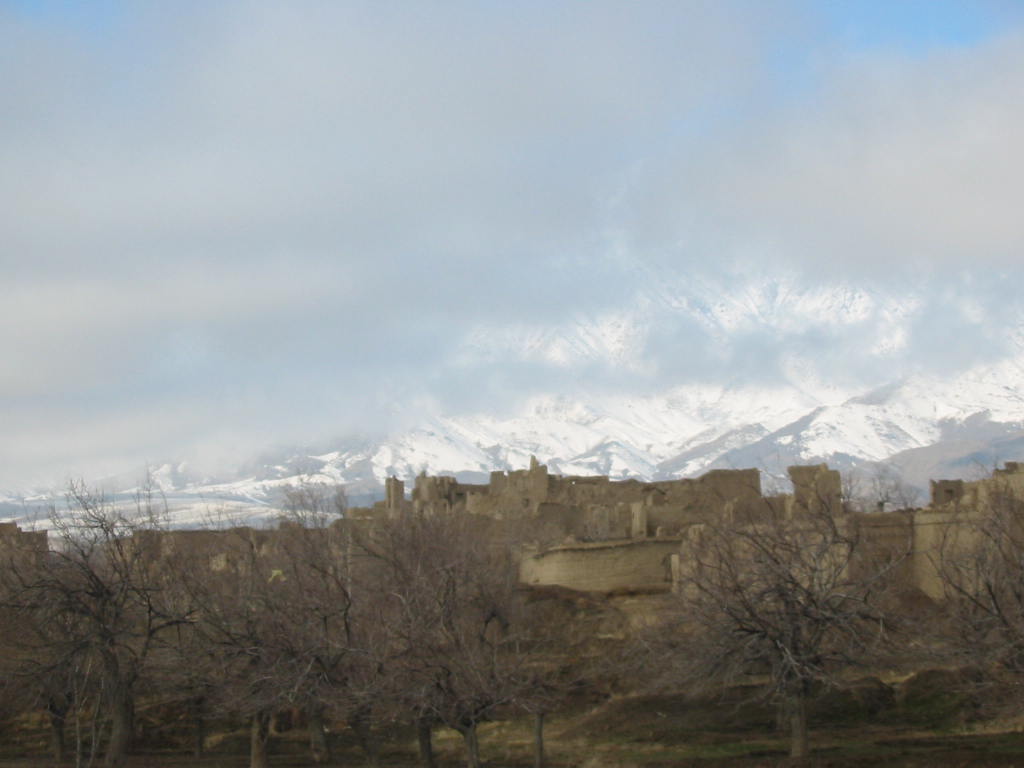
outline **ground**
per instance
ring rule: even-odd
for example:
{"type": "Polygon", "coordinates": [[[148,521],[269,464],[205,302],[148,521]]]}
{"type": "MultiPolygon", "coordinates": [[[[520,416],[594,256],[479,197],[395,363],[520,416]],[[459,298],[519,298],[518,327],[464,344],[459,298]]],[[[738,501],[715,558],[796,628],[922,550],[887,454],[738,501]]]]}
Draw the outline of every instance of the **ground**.
{"type": "MultiPolygon", "coordinates": [[[[920,674],[895,689],[869,677],[846,689],[822,692],[816,699],[812,721],[812,766],[844,768],[855,766],[921,768],[968,766],[1024,766],[1024,719],[982,712],[952,685],[958,674],[935,670],[920,674]]],[[[774,728],[775,713],[771,705],[749,699],[748,689],[736,688],[731,695],[702,699],[676,694],[618,697],[549,717],[546,733],[548,764],[552,768],[663,768],[682,766],[704,768],[787,766],[787,736],[774,728]]],[[[129,760],[129,768],[193,767],[198,768],[246,768],[246,731],[218,732],[208,743],[209,753],[201,760],[171,749],[144,749],[129,760]]],[[[482,758],[489,767],[528,768],[532,765],[532,720],[523,717],[482,725],[480,732],[482,758]]],[[[0,768],[53,765],[44,755],[45,735],[38,722],[20,726],[7,722],[0,731],[0,768]]],[[[275,736],[270,765],[275,768],[310,766],[304,733],[297,729],[275,736]]],[[[402,734],[383,750],[381,766],[410,767],[418,764],[412,732],[402,734]]],[[[461,738],[453,732],[440,729],[434,733],[440,768],[464,765],[461,738]]],[[[350,766],[366,762],[346,732],[334,735],[335,759],[331,765],[350,766]]]]}
{"type": "MultiPolygon", "coordinates": [[[[744,736],[708,733],[685,744],[576,735],[577,721],[555,719],[548,730],[547,752],[551,768],[667,768],[672,765],[705,768],[787,766],[785,737],[753,732],[744,736]]],[[[923,768],[966,766],[1003,766],[1024,765],[1024,734],[1015,732],[999,733],[950,732],[942,734],[878,727],[860,730],[839,730],[814,733],[813,767],[892,766],[923,768]]],[[[532,766],[530,724],[526,721],[486,725],[481,732],[483,757],[487,766],[517,768],[532,766]]],[[[176,766],[202,768],[244,768],[247,764],[241,737],[200,759],[178,753],[163,751],[133,755],[129,768],[159,768],[176,766]]],[[[270,765],[288,768],[311,765],[297,734],[279,737],[270,765]]],[[[456,735],[438,733],[436,740],[441,768],[452,768],[463,765],[461,743],[456,735]]],[[[382,766],[415,766],[417,762],[412,741],[387,749],[382,756],[382,766]]],[[[25,768],[52,764],[44,757],[12,757],[0,758],[1,768],[25,768]]],[[[363,764],[361,754],[349,748],[339,752],[333,764],[343,766],[363,764]]]]}

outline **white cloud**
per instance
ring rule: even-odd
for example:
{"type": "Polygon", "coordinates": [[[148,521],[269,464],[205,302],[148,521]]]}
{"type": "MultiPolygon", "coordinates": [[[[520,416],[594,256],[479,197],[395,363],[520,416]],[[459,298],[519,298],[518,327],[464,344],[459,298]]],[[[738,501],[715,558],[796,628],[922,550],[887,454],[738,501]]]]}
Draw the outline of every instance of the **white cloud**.
{"type": "Polygon", "coordinates": [[[792,357],[818,353],[836,374],[864,381],[928,361],[949,328],[966,340],[952,358],[962,365],[1002,351],[1001,325],[1015,322],[1023,225],[1016,207],[1024,164],[1016,133],[1024,115],[1024,52],[1019,33],[926,53],[829,49],[804,6],[739,2],[455,5],[237,2],[124,7],[107,31],[0,11],[0,347],[0,420],[6,428],[0,487],[29,476],[187,452],[225,455],[276,440],[314,440],[407,417],[394,401],[507,408],[540,389],[659,387],[686,377],[782,376],[792,357]],[[886,300],[846,305],[832,318],[806,288],[845,282],[886,300]],[[728,304],[693,313],[685,286],[716,287],[728,304]],[[789,298],[739,294],[780,275],[795,275],[789,298]],[[509,350],[476,354],[471,340],[496,336],[509,350]],[[565,335],[582,319],[597,318],[581,345],[565,335]],[[540,346],[522,352],[522,328],[540,346]]]}
{"type": "Polygon", "coordinates": [[[676,251],[691,253],[713,248],[725,258],[758,251],[824,273],[884,275],[902,267],[906,273],[973,266],[1015,269],[1023,264],[1024,223],[1015,208],[1024,184],[1024,159],[1015,128],[1024,118],[1024,37],[1012,34],[972,49],[935,53],[919,59],[867,56],[832,62],[815,97],[752,122],[735,125],[727,137],[696,157],[688,151],[666,170],[650,197],[666,201],[638,211],[635,227],[654,215],[654,231],[668,231],[685,245],[676,251]]]}

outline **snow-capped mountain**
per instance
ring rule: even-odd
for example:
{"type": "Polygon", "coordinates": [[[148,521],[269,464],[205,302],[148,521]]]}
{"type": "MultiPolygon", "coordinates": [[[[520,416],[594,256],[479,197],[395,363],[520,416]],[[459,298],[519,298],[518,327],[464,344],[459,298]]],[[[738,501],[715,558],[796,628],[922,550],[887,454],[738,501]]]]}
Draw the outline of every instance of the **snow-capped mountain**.
{"type": "MultiPolygon", "coordinates": [[[[534,400],[523,413],[506,419],[477,415],[431,419],[418,427],[380,441],[351,444],[323,453],[296,451],[251,465],[233,477],[209,478],[193,476],[185,465],[169,464],[151,469],[152,479],[165,493],[181,524],[221,515],[249,518],[275,514],[282,487],[304,478],[345,485],[353,502],[364,502],[376,496],[384,479],[392,475],[411,481],[417,473],[453,474],[467,480],[483,480],[491,470],[524,468],[532,454],[559,474],[604,474],[616,478],[664,479],[695,476],[714,468],[759,467],[770,476],[783,477],[786,465],[824,461],[841,469],[890,460],[914,482],[923,484],[929,477],[971,474],[981,464],[1024,457],[1024,392],[995,377],[1012,373],[1012,368],[997,368],[946,384],[916,377],[839,402],[813,402],[801,391],[686,386],[660,396],[586,403],[559,397],[534,400]]],[[[112,489],[127,498],[133,489],[123,476],[107,480],[122,485],[112,489]]]]}
{"type": "MultiPolygon", "coordinates": [[[[385,478],[392,475],[411,481],[420,471],[482,481],[490,471],[524,468],[534,455],[556,473],[650,479],[693,477],[714,468],[759,467],[770,477],[783,478],[786,465],[825,461],[843,470],[886,461],[920,487],[933,477],[969,475],[998,461],[1024,458],[1024,347],[1020,322],[1005,331],[1005,353],[945,372],[926,367],[868,387],[841,375],[844,358],[854,354],[883,366],[897,361],[925,300],[917,293],[885,294],[843,285],[810,289],[785,280],[749,280],[726,291],[721,284],[690,280],[684,285],[665,276],[652,276],[629,309],[550,327],[524,325],[472,329],[458,342],[458,362],[477,367],[492,359],[521,359],[570,368],[580,363],[640,374],[665,365],[673,350],[658,336],[662,327],[696,328],[705,348],[696,351],[705,375],[699,380],[638,394],[610,387],[572,395],[536,394],[514,413],[483,412],[427,415],[413,426],[376,439],[348,439],[314,449],[292,449],[249,461],[237,471],[208,477],[177,461],[153,468],[150,475],[172,503],[191,509],[189,520],[212,511],[234,510],[244,518],[272,514],[282,486],[304,478],[345,485],[354,503],[376,497],[385,478]],[[771,359],[758,357],[761,340],[783,338],[771,359]],[[772,368],[772,376],[748,375],[747,361],[772,368]],[[842,355],[828,353],[828,343],[841,346],[842,355]]],[[[141,471],[101,481],[109,492],[130,494],[141,471]]],[[[18,517],[23,496],[0,497],[0,517],[18,517]]]]}

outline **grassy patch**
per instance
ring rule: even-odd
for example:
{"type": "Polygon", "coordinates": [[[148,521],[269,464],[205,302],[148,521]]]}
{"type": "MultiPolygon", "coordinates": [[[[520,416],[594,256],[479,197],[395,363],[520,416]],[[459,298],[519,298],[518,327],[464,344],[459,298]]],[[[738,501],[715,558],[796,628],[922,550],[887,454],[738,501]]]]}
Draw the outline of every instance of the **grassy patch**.
{"type": "MultiPolygon", "coordinates": [[[[718,696],[700,697],[681,695],[621,696],[586,711],[567,711],[547,718],[546,750],[551,768],[664,768],[674,766],[755,768],[787,764],[788,735],[775,729],[776,709],[757,697],[753,687],[737,687],[718,696]]],[[[1024,735],[1008,731],[1021,723],[968,719],[980,716],[959,673],[940,671],[921,672],[903,683],[898,690],[869,678],[841,688],[821,691],[812,701],[812,765],[836,768],[859,766],[902,766],[912,768],[1024,765],[1024,735]],[[963,732],[965,721],[978,732],[963,732]]],[[[129,760],[129,767],[192,766],[199,768],[242,768],[247,765],[248,731],[240,724],[221,723],[208,742],[209,754],[199,762],[186,754],[184,744],[166,745],[163,739],[141,746],[147,750],[129,760]]],[[[482,756],[488,768],[529,768],[532,764],[532,719],[524,716],[482,725],[479,732],[482,756]]],[[[34,716],[7,722],[0,737],[0,768],[19,768],[46,764],[46,719],[34,716]]],[[[310,765],[305,730],[296,728],[274,737],[271,748],[271,765],[275,768],[310,765]]],[[[410,729],[381,731],[390,739],[382,746],[381,765],[395,768],[419,765],[414,735],[410,729]]],[[[449,768],[464,765],[464,745],[460,734],[439,727],[434,734],[439,766],[449,768]]],[[[347,731],[340,729],[331,735],[335,751],[334,766],[364,764],[365,760],[347,731]]]]}

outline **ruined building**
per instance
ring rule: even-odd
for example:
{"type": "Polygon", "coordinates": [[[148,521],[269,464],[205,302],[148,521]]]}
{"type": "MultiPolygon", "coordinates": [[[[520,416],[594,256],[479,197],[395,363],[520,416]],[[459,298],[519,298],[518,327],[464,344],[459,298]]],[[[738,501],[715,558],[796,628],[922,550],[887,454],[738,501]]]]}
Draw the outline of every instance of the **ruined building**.
{"type": "Polygon", "coordinates": [[[517,527],[527,544],[521,559],[521,578],[528,584],[556,584],[582,590],[605,591],[620,589],[666,590],[671,584],[672,555],[678,552],[682,536],[692,526],[737,515],[778,514],[787,516],[842,507],[839,474],[823,465],[790,468],[794,494],[764,497],[758,469],[714,470],[698,478],[650,482],[634,480],[612,481],[607,476],[563,476],[550,474],[546,466],[532,459],[529,469],[506,472],[492,472],[488,484],[462,484],[452,477],[419,475],[407,500],[403,482],[391,477],[385,483],[385,500],[368,509],[352,510],[353,515],[366,517],[461,512],[489,517],[517,527]]]}
{"type": "Polygon", "coordinates": [[[23,565],[45,557],[48,550],[48,539],[46,531],[23,531],[14,522],[0,523],[0,564],[11,562],[16,565],[23,565]]]}
{"type": "Polygon", "coordinates": [[[942,583],[937,570],[936,555],[943,543],[957,536],[963,545],[969,544],[969,520],[990,508],[998,496],[1010,494],[1024,501],[1024,464],[1008,462],[990,478],[975,482],[941,480],[932,482],[931,506],[921,509],[866,513],[849,511],[843,505],[840,474],[824,465],[789,467],[793,493],[763,496],[758,470],[714,470],[699,478],[645,483],[637,480],[612,481],[607,477],[554,476],[534,460],[528,470],[492,473],[488,484],[464,484],[451,477],[419,476],[408,499],[401,481],[389,478],[385,501],[356,513],[369,516],[458,511],[487,516],[520,527],[528,543],[522,554],[520,577],[527,584],[553,584],[588,591],[655,591],[671,589],[683,537],[703,524],[729,519],[736,514],[755,521],[760,514],[791,518],[824,512],[842,517],[843,525],[857,526],[867,546],[883,551],[904,554],[898,571],[905,586],[916,588],[934,598],[942,598],[942,583]]]}
{"type": "MultiPolygon", "coordinates": [[[[345,525],[372,526],[374,520],[457,512],[489,518],[511,540],[521,542],[520,577],[525,584],[556,585],[587,591],[657,592],[670,590],[679,573],[681,543],[704,525],[733,520],[797,519],[804,515],[826,513],[841,518],[841,525],[856,526],[864,541],[877,552],[902,553],[899,571],[903,583],[936,598],[942,598],[942,582],[937,571],[936,552],[951,541],[971,545],[971,522],[1008,496],[1024,502],[1024,464],[1008,462],[990,478],[974,482],[933,480],[931,506],[921,509],[866,513],[850,511],[844,507],[839,473],[823,465],[789,467],[792,494],[763,495],[758,470],[714,470],[698,478],[655,482],[613,481],[604,476],[556,476],[534,459],[527,470],[492,472],[487,484],[462,483],[452,477],[419,475],[408,496],[403,481],[390,477],[385,484],[385,499],[371,507],[349,509],[345,519],[325,529],[331,551],[344,558],[351,541],[345,525]]],[[[207,559],[212,573],[244,570],[246,558],[285,558],[297,547],[295,524],[283,523],[278,530],[234,529],[219,531],[175,531],[159,534],[158,557],[168,556],[180,548],[207,559]]],[[[0,524],[0,556],[38,557],[46,554],[46,532],[22,532],[12,522],[0,524]]]]}

